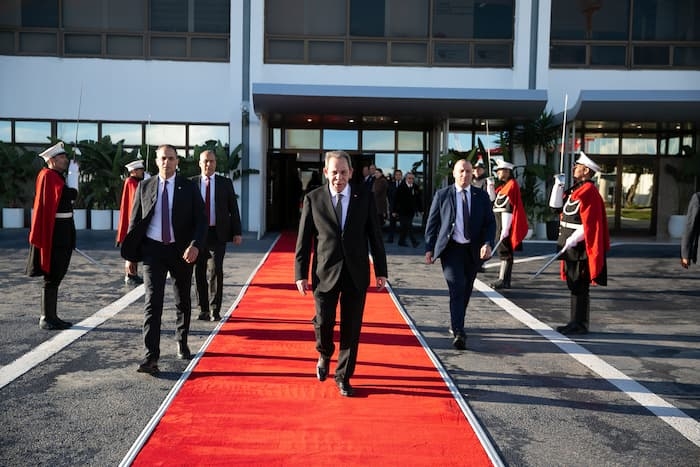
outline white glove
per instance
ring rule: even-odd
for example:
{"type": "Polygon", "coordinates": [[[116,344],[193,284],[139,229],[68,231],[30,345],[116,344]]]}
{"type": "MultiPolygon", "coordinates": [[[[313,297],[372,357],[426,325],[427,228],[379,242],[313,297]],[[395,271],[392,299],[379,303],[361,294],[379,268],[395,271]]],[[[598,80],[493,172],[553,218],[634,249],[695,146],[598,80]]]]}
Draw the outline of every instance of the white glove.
{"type": "Polygon", "coordinates": [[[501,230],[500,241],[509,236],[511,226],[513,217],[512,213],[502,212],[501,215],[501,230]]]}
{"type": "Polygon", "coordinates": [[[580,227],[575,230],[572,233],[566,240],[563,250],[567,250],[572,248],[576,246],[579,242],[583,240],[584,233],[583,231],[583,227],[580,227]]]}
{"type": "Polygon", "coordinates": [[[553,186],[549,201],[549,206],[556,209],[562,208],[563,204],[564,191],[565,175],[563,174],[558,174],[554,176],[554,186],[553,186]]]}
{"type": "Polygon", "coordinates": [[[486,190],[491,202],[493,202],[494,201],[496,197],[494,181],[492,177],[488,177],[486,180],[487,184],[487,190],[486,190]]]}
{"type": "Polygon", "coordinates": [[[75,160],[71,160],[69,164],[68,173],[66,180],[66,185],[71,188],[78,190],[79,180],[79,165],[75,160]]]}

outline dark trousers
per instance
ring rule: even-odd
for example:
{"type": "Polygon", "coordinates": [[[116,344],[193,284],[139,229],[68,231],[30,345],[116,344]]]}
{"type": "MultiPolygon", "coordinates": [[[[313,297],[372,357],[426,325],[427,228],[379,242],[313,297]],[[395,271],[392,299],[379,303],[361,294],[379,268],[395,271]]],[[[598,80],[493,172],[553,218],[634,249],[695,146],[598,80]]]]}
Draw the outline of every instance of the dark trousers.
{"type": "Polygon", "coordinates": [[[590,294],[590,286],[591,280],[587,257],[580,261],[575,261],[565,260],[564,262],[567,286],[571,292],[571,295],[579,297],[588,297],[590,294]]]}
{"type": "Polygon", "coordinates": [[[330,359],[334,352],[335,348],[333,337],[336,320],[336,311],[338,302],[340,302],[340,347],[335,375],[335,380],[348,382],[354,373],[358,352],[359,340],[366,297],[366,290],[358,291],[354,286],[348,273],[344,270],[340,281],[333,289],[327,292],[314,291],[316,312],[313,319],[316,342],[316,349],[323,357],[330,359]]]}
{"type": "Polygon", "coordinates": [[[190,324],[191,312],[191,301],[192,265],[185,262],[176,248],[174,244],[166,245],[146,238],[143,248],[143,257],[145,296],[143,334],[146,351],[146,358],[157,360],[160,355],[160,338],[161,322],[164,300],[164,291],[168,271],[173,281],[173,285],[176,314],[176,341],[186,343],[190,324]]]}
{"type": "Polygon", "coordinates": [[[223,263],[226,250],[226,243],[218,240],[214,227],[210,227],[208,232],[206,250],[201,252],[197,260],[195,267],[195,271],[196,293],[198,305],[201,313],[208,313],[211,311],[218,314],[221,310],[223,290],[223,263]]]}
{"type": "Polygon", "coordinates": [[[412,244],[416,244],[417,242],[414,236],[413,229],[413,214],[408,215],[400,214],[399,217],[400,226],[400,230],[399,243],[405,243],[407,235],[410,240],[412,244]]]}
{"type": "Polygon", "coordinates": [[[440,257],[443,273],[448,286],[451,329],[455,335],[464,333],[464,327],[466,311],[471,295],[475,278],[480,265],[476,263],[473,257],[471,244],[461,245],[450,240],[447,247],[440,257]]]}

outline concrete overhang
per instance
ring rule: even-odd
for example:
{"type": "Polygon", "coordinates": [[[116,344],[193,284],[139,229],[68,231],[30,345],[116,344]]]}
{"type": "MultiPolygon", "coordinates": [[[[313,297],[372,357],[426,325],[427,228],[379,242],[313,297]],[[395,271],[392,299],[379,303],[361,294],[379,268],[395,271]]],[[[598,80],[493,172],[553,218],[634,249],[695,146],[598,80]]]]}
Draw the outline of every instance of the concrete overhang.
{"type": "MultiPolygon", "coordinates": [[[[700,122],[700,90],[581,90],[578,101],[567,113],[567,121],[581,120],[592,121],[611,121],[634,122],[644,121],[657,122],[700,122]]],[[[560,122],[563,117],[558,115],[560,122]]]]}
{"type": "Polygon", "coordinates": [[[401,117],[419,117],[432,119],[457,118],[501,119],[519,121],[535,119],[541,114],[547,102],[546,90],[532,90],[456,88],[410,87],[331,85],[318,85],[253,83],[253,107],[255,112],[262,114],[378,115],[401,117]]]}

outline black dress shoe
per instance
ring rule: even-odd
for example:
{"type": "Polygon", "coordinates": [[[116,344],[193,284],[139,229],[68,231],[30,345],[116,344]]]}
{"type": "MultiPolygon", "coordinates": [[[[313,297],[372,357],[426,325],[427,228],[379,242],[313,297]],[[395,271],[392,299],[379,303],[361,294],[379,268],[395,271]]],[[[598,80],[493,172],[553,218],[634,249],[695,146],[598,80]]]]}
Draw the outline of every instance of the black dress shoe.
{"type": "Polygon", "coordinates": [[[177,358],[183,360],[190,360],[192,357],[190,350],[187,344],[178,341],[177,346],[177,358]]]}
{"type": "Polygon", "coordinates": [[[39,323],[39,328],[46,330],[64,330],[70,328],[72,325],[72,323],[61,320],[57,318],[53,319],[49,318],[41,317],[39,323]]]}
{"type": "Polygon", "coordinates": [[[466,335],[462,334],[458,334],[454,337],[453,341],[453,345],[455,349],[460,350],[465,350],[466,348],[466,335]]]}
{"type": "Polygon", "coordinates": [[[220,313],[216,311],[214,312],[213,312],[211,316],[210,321],[214,322],[216,321],[220,321],[221,319],[220,313]]]}
{"type": "Polygon", "coordinates": [[[152,375],[156,375],[160,372],[157,364],[157,360],[150,359],[146,359],[138,366],[137,372],[144,373],[152,375]]]}
{"type": "Polygon", "coordinates": [[[320,356],[317,363],[316,368],[316,373],[318,380],[322,382],[325,381],[329,373],[330,359],[325,358],[322,356],[320,356]]]}
{"type": "Polygon", "coordinates": [[[557,327],[557,331],[565,335],[580,335],[587,334],[588,330],[585,326],[579,323],[575,322],[571,322],[566,325],[557,327]]]}
{"type": "Polygon", "coordinates": [[[342,381],[337,381],[337,385],[339,390],[340,395],[346,397],[350,397],[354,394],[354,390],[350,384],[351,383],[347,382],[340,380],[342,381]]]}
{"type": "Polygon", "coordinates": [[[198,316],[198,320],[209,321],[210,319],[209,313],[207,312],[200,312],[198,316]]]}

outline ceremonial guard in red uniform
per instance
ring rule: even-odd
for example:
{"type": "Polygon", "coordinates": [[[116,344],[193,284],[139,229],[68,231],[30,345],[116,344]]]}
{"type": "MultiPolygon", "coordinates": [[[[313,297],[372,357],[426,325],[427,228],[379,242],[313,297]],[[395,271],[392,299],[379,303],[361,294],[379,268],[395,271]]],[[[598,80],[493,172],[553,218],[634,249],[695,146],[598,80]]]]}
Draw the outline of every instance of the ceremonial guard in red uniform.
{"type": "Polygon", "coordinates": [[[59,142],[39,155],[47,162],[48,168],[42,168],[37,177],[30,232],[29,236],[30,248],[26,273],[30,277],[44,276],[41,300],[41,314],[39,325],[41,329],[54,330],[68,329],[72,324],[57,317],[57,300],[58,288],[68,269],[75,243],[76,236],[72,205],[77,197],[77,187],[68,187],[64,177],[69,165],[63,143],[59,142]]]}
{"type": "Polygon", "coordinates": [[[503,184],[496,188],[496,195],[492,205],[497,225],[498,238],[500,243],[497,249],[501,263],[500,267],[499,278],[490,285],[495,289],[510,288],[513,263],[513,252],[522,248],[522,242],[527,233],[528,223],[520,192],[520,188],[514,177],[512,164],[500,159],[496,169],[497,176],[503,184]]]}
{"type": "Polygon", "coordinates": [[[550,198],[550,206],[561,210],[560,223],[560,231],[557,244],[562,257],[560,274],[571,292],[571,310],[569,323],[563,326],[558,326],[556,330],[564,334],[586,334],[589,329],[590,299],[590,283],[607,286],[607,272],[606,255],[610,247],[610,242],[605,204],[592,179],[596,172],[600,172],[600,167],[581,151],[573,169],[574,185],[564,193],[562,175],[555,177],[556,182],[550,198]]]}
{"type": "MultiPolygon", "coordinates": [[[[129,225],[129,221],[135,192],[140,181],[144,179],[145,168],[142,160],[136,160],[125,165],[125,168],[129,171],[129,175],[124,182],[123,187],[120,205],[119,224],[117,230],[116,243],[119,247],[124,239],[127,233],[129,225]]],[[[125,276],[124,280],[127,285],[138,285],[143,283],[143,279],[136,273],[130,274],[128,267],[129,262],[125,262],[125,276]]]]}

